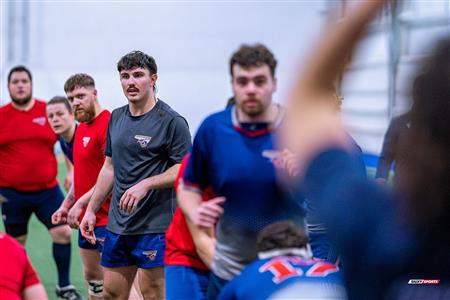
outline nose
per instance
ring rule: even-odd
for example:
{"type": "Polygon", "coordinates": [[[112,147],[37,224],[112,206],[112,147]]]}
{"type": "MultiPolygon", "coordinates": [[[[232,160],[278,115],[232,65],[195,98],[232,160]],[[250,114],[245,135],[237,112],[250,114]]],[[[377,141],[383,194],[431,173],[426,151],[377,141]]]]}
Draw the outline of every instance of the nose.
{"type": "Polygon", "coordinates": [[[254,82],[250,81],[251,82],[247,83],[246,88],[245,90],[247,94],[254,94],[256,91],[256,86],[254,82]]]}

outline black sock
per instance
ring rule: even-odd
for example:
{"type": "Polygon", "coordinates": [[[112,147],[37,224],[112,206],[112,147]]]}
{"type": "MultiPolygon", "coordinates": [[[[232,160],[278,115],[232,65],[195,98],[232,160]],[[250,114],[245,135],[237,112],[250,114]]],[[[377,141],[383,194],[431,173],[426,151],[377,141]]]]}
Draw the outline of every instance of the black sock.
{"type": "Polygon", "coordinates": [[[53,243],[53,257],[57,267],[58,277],[58,283],[59,287],[64,287],[70,284],[69,278],[69,274],[71,254],[71,243],[65,244],[53,243]]]}

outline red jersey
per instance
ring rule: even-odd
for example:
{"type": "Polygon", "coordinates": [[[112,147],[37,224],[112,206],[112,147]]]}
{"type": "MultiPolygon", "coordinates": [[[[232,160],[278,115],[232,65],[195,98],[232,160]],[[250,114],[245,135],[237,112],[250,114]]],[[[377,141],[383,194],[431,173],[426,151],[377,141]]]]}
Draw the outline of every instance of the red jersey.
{"type": "MultiPolygon", "coordinates": [[[[209,269],[203,262],[197,253],[193,239],[188,227],[183,213],[180,208],[177,207],[172,221],[166,232],[166,246],[164,260],[164,265],[169,265],[186,266],[205,270],[209,269]]],[[[188,153],[183,160],[178,174],[174,186],[176,192],[180,180],[182,177],[188,161],[189,155],[188,153]]],[[[208,200],[215,197],[211,189],[206,189],[203,194],[203,200],[208,200]]]]}
{"type": "Polygon", "coordinates": [[[57,164],[54,152],[54,145],[57,140],[57,136],[53,132],[47,120],[46,113],[46,103],[42,101],[35,99],[35,103],[31,109],[27,111],[18,110],[10,103],[0,108],[0,187],[5,187],[14,189],[20,191],[37,191],[52,188],[57,185],[57,164]]]}
{"type": "MultiPolygon", "coordinates": [[[[104,110],[90,123],[83,122],[79,124],[75,134],[73,151],[74,167],[74,193],[77,200],[92,188],[96,183],[98,175],[103,165],[105,158],[104,152],[108,125],[110,115],[110,111],[104,110]]],[[[97,220],[96,226],[106,226],[111,196],[102,204],[102,206],[96,214],[97,220]]],[[[85,214],[85,209],[80,216],[80,222],[85,214]]]]}
{"type": "Polygon", "coordinates": [[[22,293],[24,289],[33,285],[40,283],[39,279],[27,256],[24,248],[17,241],[3,233],[0,233],[0,298],[1,299],[17,300],[22,299],[22,293]]]}

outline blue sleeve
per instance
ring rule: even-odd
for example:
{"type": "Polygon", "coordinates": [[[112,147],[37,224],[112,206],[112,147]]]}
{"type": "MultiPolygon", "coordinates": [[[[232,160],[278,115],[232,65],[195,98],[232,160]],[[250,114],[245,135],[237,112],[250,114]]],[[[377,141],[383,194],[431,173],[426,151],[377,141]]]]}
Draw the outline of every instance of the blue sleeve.
{"type": "Polygon", "coordinates": [[[73,144],[71,145],[72,147],[69,148],[67,144],[62,137],[59,137],[59,142],[61,149],[66,157],[69,159],[72,164],[73,164],[73,148],[73,144]]]}
{"type": "Polygon", "coordinates": [[[347,280],[352,283],[351,290],[352,298],[364,298],[368,295],[373,295],[373,299],[381,299],[378,294],[383,291],[382,282],[379,278],[388,278],[392,270],[397,270],[406,262],[414,247],[409,231],[398,222],[398,216],[394,205],[395,201],[388,196],[385,190],[364,178],[358,171],[358,159],[341,150],[329,150],[318,155],[311,163],[306,173],[304,184],[305,195],[317,202],[320,217],[328,228],[330,237],[340,252],[346,271],[347,280]]]}
{"type": "Polygon", "coordinates": [[[191,150],[189,159],[184,175],[184,182],[189,186],[198,188],[202,190],[211,185],[208,180],[207,165],[208,167],[208,144],[209,146],[208,137],[208,126],[204,123],[200,127],[197,133],[194,138],[193,144],[191,150]]]}

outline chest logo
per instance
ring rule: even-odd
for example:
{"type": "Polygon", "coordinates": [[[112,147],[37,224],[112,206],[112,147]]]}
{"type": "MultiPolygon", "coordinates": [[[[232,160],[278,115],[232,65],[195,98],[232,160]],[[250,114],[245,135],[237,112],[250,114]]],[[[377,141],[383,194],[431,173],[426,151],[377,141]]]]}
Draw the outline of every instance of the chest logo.
{"type": "Polygon", "coordinates": [[[138,144],[142,147],[140,148],[145,148],[147,146],[151,139],[151,137],[142,135],[135,135],[135,137],[133,137],[137,140],[138,144]]]}
{"type": "Polygon", "coordinates": [[[32,119],[32,122],[41,126],[44,126],[46,122],[46,118],[44,117],[39,117],[32,119]]]}
{"type": "Polygon", "coordinates": [[[84,137],[82,138],[83,146],[86,148],[91,138],[89,137],[84,137]]]}

